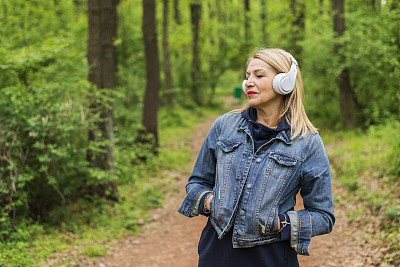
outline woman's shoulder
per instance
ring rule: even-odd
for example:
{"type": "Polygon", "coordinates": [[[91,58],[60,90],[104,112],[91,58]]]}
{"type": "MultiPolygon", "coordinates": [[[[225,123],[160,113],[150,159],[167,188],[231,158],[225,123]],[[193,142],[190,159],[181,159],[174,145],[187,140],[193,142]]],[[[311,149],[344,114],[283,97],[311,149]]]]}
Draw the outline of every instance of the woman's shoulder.
{"type": "Polygon", "coordinates": [[[230,112],[226,113],[220,117],[226,117],[228,119],[239,119],[243,118],[242,114],[239,112],[230,112]]]}
{"type": "Polygon", "coordinates": [[[298,136],[293,139],[292,142],[292,146],[299,147],[302,152],[302,158],[306,157],[307,155],[315,153],[317,151],[325,151],[324,143],[323,142],[318,132],[313,132],[309,130],[308,130],[305,136],[298,136]]]}
{"type": "Polygon", "coordinates": [[[239,113],[226,113],[217,118],[213,124],[211,130],[216,131],[219,133],[225,132],[228,130],[230,131],[237,128],[237,126],[242,124],[244,120],[243,116],[239,113]]]}
{"type": "Polygon", "coordinates": [[[230,124],[228,125],[234,125],[232,124],[238,123],[242,121],[243,121],[243,115],[242,117],[241,113],[233,113],[229,112],[231,113],[226,113],[222,115],[216,119],[215,123],[222,124],[222,125],[228,123],[230,124]]]}
{"type": "Polygon", "coordinates": [[[301,131],[297,136],[292,139],[293,141],[302,142],[309,142],[310,140],[319,139],[321,138],[318,132],[319,131],[314,131],[310,129],[307,128],[305,131],[301,131]]]}

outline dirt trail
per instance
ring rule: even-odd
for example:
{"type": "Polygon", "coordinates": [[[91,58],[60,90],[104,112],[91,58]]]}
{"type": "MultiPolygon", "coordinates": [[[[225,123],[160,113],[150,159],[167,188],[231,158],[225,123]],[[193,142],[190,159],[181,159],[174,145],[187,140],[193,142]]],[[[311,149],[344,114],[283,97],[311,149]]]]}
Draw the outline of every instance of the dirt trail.
{"type": "MultiPolygon", "coordinates": [[[[128,237],[122,242],[110,248],[107,258],[98,258],[94,265],[104,267],[120,267],[124,266],[147,267],[165,267],[169,266],[180,267],[191,267],[197,266],[197,245],[202,229],[206,222],[206,218],[202,216],[190,219],[178,214],[177,209],[185,195],[184,189],[188,176],[174,174],[177,178],[175,182],[180,190],[168,196],[164,207],[153,212],[154,220],[143,228],[143,234],[128,237]]],[[[310,257],[299,256],[300,266],[304,267],[319,266],[371,266],[372,255],[378,253],[376,248],[363,245],[361,241],[362,231],[351,228],[347,223],[344,207],[335,207],[337,219],[333,232],[329,235],[314,237],[311,242],[310,257]]],[[[192,163],[185,167],[191,170],[196,156],[207,133],[215,118],[212,118],[199,125],[191,140],[194,158],[192,163]]],[[[298,205],[302,205],[300,198],[298,205]]]]}
{"type": "MultiPolygon", "coordinates": [[[[179,190],[167,197],[166,203],[163,208],[154,210],[153,214],[154,220],[150,223],[143,227],[144,233],[138,236],[133,236],[129,237],[123,242],[112,248],[110,252],[111,257],[99,259],[98,266],[111,267],[129,267],[133,266],[138,267],[192,267],[197,266],[197,245],[202,229],[206,223],[206,217],[202,216],[198,216],[190,219],[178,213],[177,210],[185,195],[185,187],[188,177],[186,174],[175,174],[176,178],[175,182],[179,190]]],[[[194,161],[201,147],[203,141],[212,124],[216,118],[212,118],[197,126],[197,130],[191,137],[190,145],[193,151],[193,162],[186,166],[187,170],[192,170],[194,161]]]]}

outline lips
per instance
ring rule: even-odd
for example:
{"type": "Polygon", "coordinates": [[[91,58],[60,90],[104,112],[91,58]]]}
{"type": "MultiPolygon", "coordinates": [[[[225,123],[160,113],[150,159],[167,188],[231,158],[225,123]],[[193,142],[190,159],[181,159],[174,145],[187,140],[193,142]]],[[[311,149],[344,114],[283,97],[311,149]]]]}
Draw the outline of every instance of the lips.
{"type": "Polygon", "coordinates": [[[249,97],[256,94],[256,92],[252,91],[248,91],[247,93],[248,97],[249,97]]]}

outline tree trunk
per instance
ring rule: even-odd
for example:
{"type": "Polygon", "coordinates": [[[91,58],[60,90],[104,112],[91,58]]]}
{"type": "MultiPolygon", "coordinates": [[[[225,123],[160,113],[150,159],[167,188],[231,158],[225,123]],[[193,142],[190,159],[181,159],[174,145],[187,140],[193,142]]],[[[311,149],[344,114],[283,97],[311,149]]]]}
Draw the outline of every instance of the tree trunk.
{"type": "Polygon", "coordinates": [[[262,37],[262,41],[264,46],[268,46],[267,43],[267,0],[261,0],[261,17],[262,37]]]}
{"type": "Polygon", "coordinates": [[[377,12],[381,11],[380,10],[381,5],[381,1],[371,0],[372,9],[377,12]]]}
{"type": "Polygon", "coordinates": [[[357,106],[355,94],[351,86],[350,79],[349,71],[346,67],[340,75],[339,79],[340,95],[341,114],[343,126],[346,128],[356,127],[357,123],[357,106]]]}
{"type": "Polygon", "coordinates": [[[199,87],[198,74],[200,70],[199,53],[199,27],[201,15],[201,3],[193,3],[190,5],[191,11],[192,36],[193,47],[192,66],[192,70],[191,74],[192,78],[192,91],[193,99],[197,105],[201,105],[202,101],[200,97],[199,87]]]}
{"type": "Polygon", "coordinates": [[[8,17],[7,13],[8,11],[7,5],[5,1],[2,1],[3,9],[3,21],[6,21],[8,17]]]}
{"type": "MultiPolygon", "coordinates": [[[[340,92],[339,100],[340,100],[341,113],[342,123],[345,128],[353,127],[357,125],[357,106],[356,97],[353,89],[351,86],[349,70],[346,67],[339,76],[338,81],[339,88],[340,92]]],[[[338,36],[342,36],[345,31],[344,8],[344,0],[333,0],[334,20],[334,30],[338,36]]],[[[341,46],[335,43],[334,50],[335,54],[341,57],[340,54],[341,46]]],[[[340,57],[340,62],[343,63],[344,59],[340,57]]]]}
{"type": "Polygon", "coordinates": [[[294,18],[292,22],[291,32],[290,36],[292,52],[295,57],[300,61],[302,50],[301,42],[304,40],[305,26],[305,4],[304,0],[291,0],[291,2],[290,6],[291,12],[294,18]]]}
{"type": "Polygon", "coordinates": [[[248,11],[246,12],[250,11],[250,0],[244,0],[244,7],[245,11],[248,11]]]}
{"type": "Polygon", "coordinates": [[[169,5],[168,0],[163,0],[163,41],[162,39],[163,47],[164,68],[165,78],[165,82],[167,97],[167,102],[169,106],[173,106],[173,101],[172,80],[171,68],[169,51],[168,30],[168,23],[169,5]]]}
{"type": "Polygon", "coordinates": [[[175,21],[179,26],[181,23],[179,8],[179,2],[178,0],[174,0],[174,15],[175,21]]]}
{"type": "Polygon", "coordinates": [[[82,1],[84,0],[73,0],[74,4],[79,7],[81,7],[83,5],[82,1]]]}
{"type": "MultiPolygon", "coordinates": [[[[88,48],[88,62],[90,67],[88,80],[92,83],[99,89],[114,89],[114,84],[116,72],[116,49],[113,43],[116,37],[117,29],[117,10],[118,1],[114,0],[88,0],[89,25],[88,48]]],[[[97,135],[95,130],[89,130],[89,140],[95,142],[107,140],[108,144],[102,147],[106,151],[103,153],[98,153],[94,154],[92,151],[88,151],[88,159],[92,166],[105,170],[110,170],[114,168],[114,147],[113,124],[113,110],[112,103],[99,103],[95,100],[91,107],[92,108],[99,111],[101,120],[97,126],[101,133],[101,137],[97,135]]],[[[117,187],[115,181],[101,185],[95,189],[99,195],[104,195],[106,191],[111,188],[113,193],[117,193],[117,187]]]]}
{"type": "Polygon", "coordinates": [[[157,123],[159,99],[159,91],[161,86],[160,77],[160,71],[157,41],[155,0],[143,0],[143,22],[142,26],[144,41],[146,64],[146,84],[144,100],[143,113],[142,122],[147,132],[153,134],[155,141],[155,145],[158,146],[158,123],[157,123]]]}
{"type": "Polygon", "coordinates": [[[245,37],[245,41],[248,45],[251,41],[250,23],[250,0],[244,0],[244,14],[245,18],[244,25],[245,37]]]}
{"type": "Polygon", "coordinates": [[[323,14],[324,6],[324,0],[319,0],[319,14],[322,15],[323,14]]]}

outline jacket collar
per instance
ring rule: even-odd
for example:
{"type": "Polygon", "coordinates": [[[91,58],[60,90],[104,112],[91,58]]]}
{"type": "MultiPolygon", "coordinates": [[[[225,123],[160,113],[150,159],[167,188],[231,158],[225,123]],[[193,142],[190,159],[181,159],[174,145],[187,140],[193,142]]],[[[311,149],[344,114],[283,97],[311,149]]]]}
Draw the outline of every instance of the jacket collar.
{"type": "MultiPolygon", "coordinates": [[[[276,140],[280,140],[289,145],[292,144],[292,140],[290,138],[290,130],[284,130],[280,132],[279,132],[277,136],[271,139],[269,142],[276,140]]],[[[249,124],[250,122],[242,116],[241,117],[241,118],[236,129],[238,131],[244,130],[247,134],[251,136],[251,133],[249,128],[249,124]]]]}

